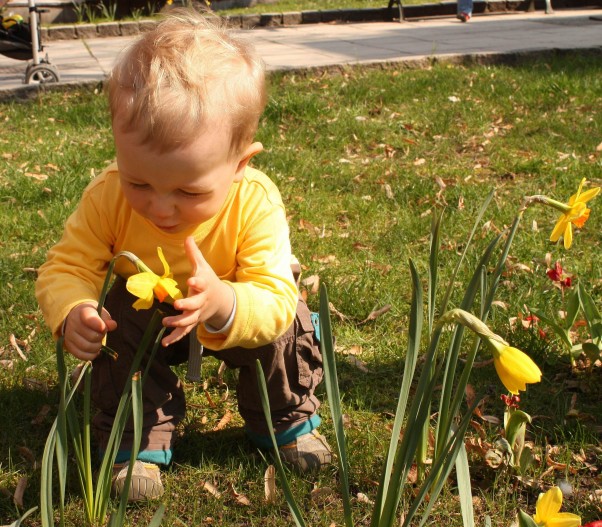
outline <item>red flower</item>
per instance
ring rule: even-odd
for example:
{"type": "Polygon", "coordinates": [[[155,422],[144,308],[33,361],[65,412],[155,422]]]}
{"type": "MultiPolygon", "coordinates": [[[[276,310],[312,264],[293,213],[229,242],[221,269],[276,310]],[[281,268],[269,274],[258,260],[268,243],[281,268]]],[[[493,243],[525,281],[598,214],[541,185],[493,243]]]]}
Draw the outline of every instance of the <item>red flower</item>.
{"type": "Polygon", "coordinates": [[[517,395],[508,396],[508,395],[503,394],[499,396],[504,403],[504,404],[510,408],[518,408],[519,406],[520,401],[520,397],[517,395]]]}
{"type": "Polygon", "coordinates": [[[563,269],[559,261],[556,261],[553,268],[546,271],[547,276],[553,281],[557,283],[562,287],[571,287],[572,284],[571,275],[565,274],[563,269]]]}
{"type": "Polygon", "coordinates": [[[602,527],[602,520],[597,520],[583,525],[583,527],[602,527]]]}

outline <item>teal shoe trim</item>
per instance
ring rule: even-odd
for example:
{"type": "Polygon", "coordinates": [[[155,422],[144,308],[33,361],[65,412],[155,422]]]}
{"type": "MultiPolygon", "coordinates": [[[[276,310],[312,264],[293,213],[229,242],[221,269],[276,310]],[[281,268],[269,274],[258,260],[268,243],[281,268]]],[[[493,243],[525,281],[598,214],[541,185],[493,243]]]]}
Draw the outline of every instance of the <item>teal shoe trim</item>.
{"type": "MultiPolygon", "coordinates": [[[[144,462],[157,464],[158,465],[170,465],[172,458],[172,449],[167,450],[153,450],[149,451],[147,450],[139,452],[137,459],[144,462]]],[[[120,463],[129,462],[131,455],[131,451],[118,451],[115,463],[120,463]]]]}
{"type": "MultiPolygon", "coordinates": [[[[317,428],[321,423],[321,419],[318,414],[314,414],[310,419],[296,426],[282,432],[276,434],[276,441],[278,446],[281,446],[290,443],[299,437],[308,433],[317,428]]],[[[270,436],[258,434],[246,428],[246,432],[252,442],[258,447],[264,449],[269,449],[273,447],[270,436]]]]}

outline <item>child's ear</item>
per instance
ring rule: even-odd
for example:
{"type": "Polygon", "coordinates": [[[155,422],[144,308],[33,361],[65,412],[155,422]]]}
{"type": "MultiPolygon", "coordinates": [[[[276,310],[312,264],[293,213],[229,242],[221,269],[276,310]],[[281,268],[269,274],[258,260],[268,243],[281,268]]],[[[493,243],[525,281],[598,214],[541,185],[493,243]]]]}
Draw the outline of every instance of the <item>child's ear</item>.
{"type": "Polygon", "coordinates": [[[236,171],[235,181],[239,181],[243,178],[245,169],[252,158],[256,155],[263,151],[263,147],[262,143],[258,142],[254,142],[247,147],[240,155],[236,171]]]}

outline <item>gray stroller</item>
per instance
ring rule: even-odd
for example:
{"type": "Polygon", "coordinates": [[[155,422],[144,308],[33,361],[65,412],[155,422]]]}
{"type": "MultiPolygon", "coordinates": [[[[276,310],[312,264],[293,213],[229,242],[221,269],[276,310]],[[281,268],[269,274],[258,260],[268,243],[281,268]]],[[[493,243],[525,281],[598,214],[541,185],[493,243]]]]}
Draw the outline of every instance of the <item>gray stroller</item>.
{"type": "MultiPolygon", "coordinates": [[[[20,15],[0,16],[0,53],[12,59],[29,61],[25,71],[24,84],[38,84],[58,82],[60,78],[58,71],[50,62],[47,55],[41,58],[43,47],[41,43],[39,27],[39,15],[41,11],[35,6],[34,0],[28,0],[29,10],[29,22],[24,21],[20,15]]],[[[1,9],[9,0],[0,0],[1,9]]]]}

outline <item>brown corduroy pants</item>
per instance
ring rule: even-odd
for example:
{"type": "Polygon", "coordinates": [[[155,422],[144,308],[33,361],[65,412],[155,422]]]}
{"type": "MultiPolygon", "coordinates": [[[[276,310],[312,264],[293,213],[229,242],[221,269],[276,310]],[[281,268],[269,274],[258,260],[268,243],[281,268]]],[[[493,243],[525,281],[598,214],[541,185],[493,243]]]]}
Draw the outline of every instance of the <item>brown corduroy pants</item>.
{"type": "MultiPolygon", "coordinates": [[[[309,311],[304,301],[299,299],[295,320],[286,333],[271,344],[252,349],[238,347],[216,352],[205,348],[204,353],[224,361],[228,367],[240,369],[237,390],[239,410],[250,432],[267,436],[268,432],[257,385],[255,360],[259,359],[265,374],[272,414],[272,424],[277,434],[303,423],[315,414],[320,404],[313,392],[323,377],[322,362],[309,311]]],[[[105,306],[118,325],[117,329],[107,335],[107,345],[120,355],[116,361],[101,353],[93,363],[92,378],[92,398],[98,411],[92,423],[101,449],[105,449],[120,398],[135,353],[155,309],[161,309],[167,316],[176,312],[171,305],[155,303],[151,309],[137,311],[131,306],[136,299],[125,288],[125,279],[117,278],[108,295],[105,306]]],[[[169,366],[186,362],[189,348],[188,338],[175,344],[158,350],[144,380],[143,399],[144,417],[141,450],[167,450],[172,448],[175,428],[184,415],[186,407],[183,384],[169,366]]],[[[129,422],[124,433],[121,450],[130,450],[133,438],[133,430],[129,422]]],[[[143,361],[140,370],[145,371],[148,355],[143,361]]]]}

